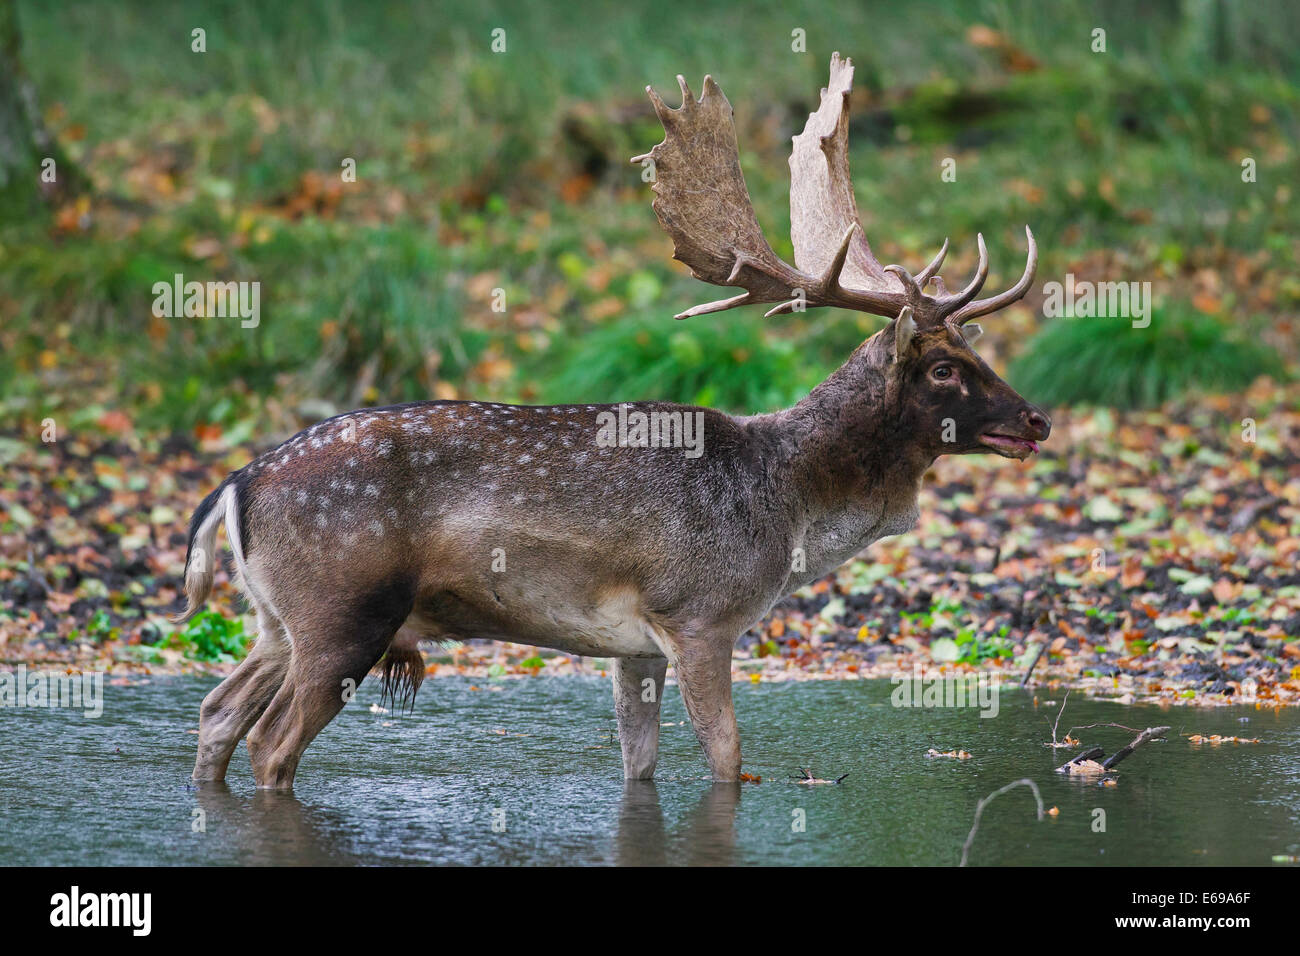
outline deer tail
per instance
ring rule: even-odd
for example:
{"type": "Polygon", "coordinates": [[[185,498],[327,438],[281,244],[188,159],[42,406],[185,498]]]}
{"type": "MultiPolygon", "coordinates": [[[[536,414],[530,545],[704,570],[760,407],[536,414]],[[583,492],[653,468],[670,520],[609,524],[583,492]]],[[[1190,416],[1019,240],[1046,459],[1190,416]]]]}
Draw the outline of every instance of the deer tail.
{"type": "Polygon", "coordinates": [[[202,501],[192,516],[189,532],[184,579],[187,606],[184,612],[170,618],[173,624],[183,624],[192,618],[204,604],[212,589],[216,566],[215,541],[218,527],[225,522],[231,547],[235,553],[237,566],[243,564],[240,552],[236,488],[231,475],[202,501]]]}

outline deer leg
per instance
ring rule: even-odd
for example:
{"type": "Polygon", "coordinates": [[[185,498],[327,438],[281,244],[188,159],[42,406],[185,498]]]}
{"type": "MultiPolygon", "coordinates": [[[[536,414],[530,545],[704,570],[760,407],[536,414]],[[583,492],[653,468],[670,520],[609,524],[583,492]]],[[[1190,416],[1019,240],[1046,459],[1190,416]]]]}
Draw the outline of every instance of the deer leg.
{"type": "Polygon", "coordinates": [[[660,720],[659,715],[667,664],[667,659],[615,658],[613,668],[615,708],[617,717],[625,780],[647,780],[653,777],[657,756],[660,720]]]}
{"type": "Polygon", "coordinates": [[[739,780],[741,765],[740,740],[731,694],[731,653],[733,641],[711,634],[699,634],[672,643],[675,653],[672,662],[684,703],[711,770],[713,779],[719,782],[735,782],[739,780]]]}
{"type": "Polygon", "coordinates": [[[327,667],[319,667],[317,661],[304,659],[296,650],[286,678],[269,706],[248,735],[248,748],[257,787],[272,789],[291,789],[298,764],[305,749],[352,697],[356,688],[384,652],[380,650],[355,651],[327,667]]]}
{"type": "Polygon", "coordinates": [[[326,615],[316,608],[300,626],[290,617],[285,622],[294,636],[293,655],[286,678],[269,706],[248,735],[248,748],[258,788],[291,790],[301,755],[318,733],[338,714],[388,647],[410,610],[411,598],[399,588],[389,588],[368,596],[345,611],[336,610],[326,615]]]}
{"type": "Polygon", "coordinates": [[[271,615],[258,610],[259,635],[249,654],[229,676],[206,696],[201,704],[198,751],[192,779],[202,781],[224,781],[230,759],[239,742],[268,707],[283,681],[289,665],[291,648],[281,624],[271,615]]]}

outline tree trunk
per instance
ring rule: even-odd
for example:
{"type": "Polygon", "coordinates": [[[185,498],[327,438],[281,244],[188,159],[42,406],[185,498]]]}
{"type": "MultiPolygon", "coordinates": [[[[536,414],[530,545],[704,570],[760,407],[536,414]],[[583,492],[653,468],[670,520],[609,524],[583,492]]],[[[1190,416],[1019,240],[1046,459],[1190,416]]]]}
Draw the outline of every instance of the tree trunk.
{"type": "Polygon", "coordinates": [[[22,66],[20,34],[15,0],[0,0],[0,221],[21,221],[43,213],[44,201],[58,201],[71,195],[80,185],[80,176],[44,127],[37,105],[34,87],[22,66]]]}

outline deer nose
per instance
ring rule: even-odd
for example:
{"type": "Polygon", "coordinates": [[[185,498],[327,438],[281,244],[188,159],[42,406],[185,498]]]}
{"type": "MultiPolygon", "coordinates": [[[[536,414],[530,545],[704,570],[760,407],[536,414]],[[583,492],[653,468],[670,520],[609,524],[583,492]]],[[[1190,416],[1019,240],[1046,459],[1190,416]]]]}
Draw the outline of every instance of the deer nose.
{"type": "Polygon", "coordinates": [[[1039,409],[1033,406],[1027,406],[1020,412],[1020,418],[1027,429],[1034,433],[1034,439],[1039,441],[1045,440],[1050,434],[1051,424],[1050,418],[1039,409]]]}

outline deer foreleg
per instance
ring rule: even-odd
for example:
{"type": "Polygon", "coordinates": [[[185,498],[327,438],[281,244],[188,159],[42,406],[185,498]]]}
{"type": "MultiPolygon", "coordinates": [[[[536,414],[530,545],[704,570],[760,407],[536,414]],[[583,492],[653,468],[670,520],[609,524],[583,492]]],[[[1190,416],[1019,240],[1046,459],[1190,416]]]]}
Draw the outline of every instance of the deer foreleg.
{"type": "Polygon", "coordinates": [[[675,654],[672,662],[686,708],[715,780],[719,782],[739,781],[741,768],[740,740],[731,694],[731,661],[732,641],[707,634],[701,634],[672,643],[675,654]]]}
{"type": "Polygon", "coordinates": [[[617,717],[625,777],[629,780],[652,779],[656,765],[660,722],[659,715],[667,665],[667,659],[616,658],[613,665],[615,708],[617,717]]]}

